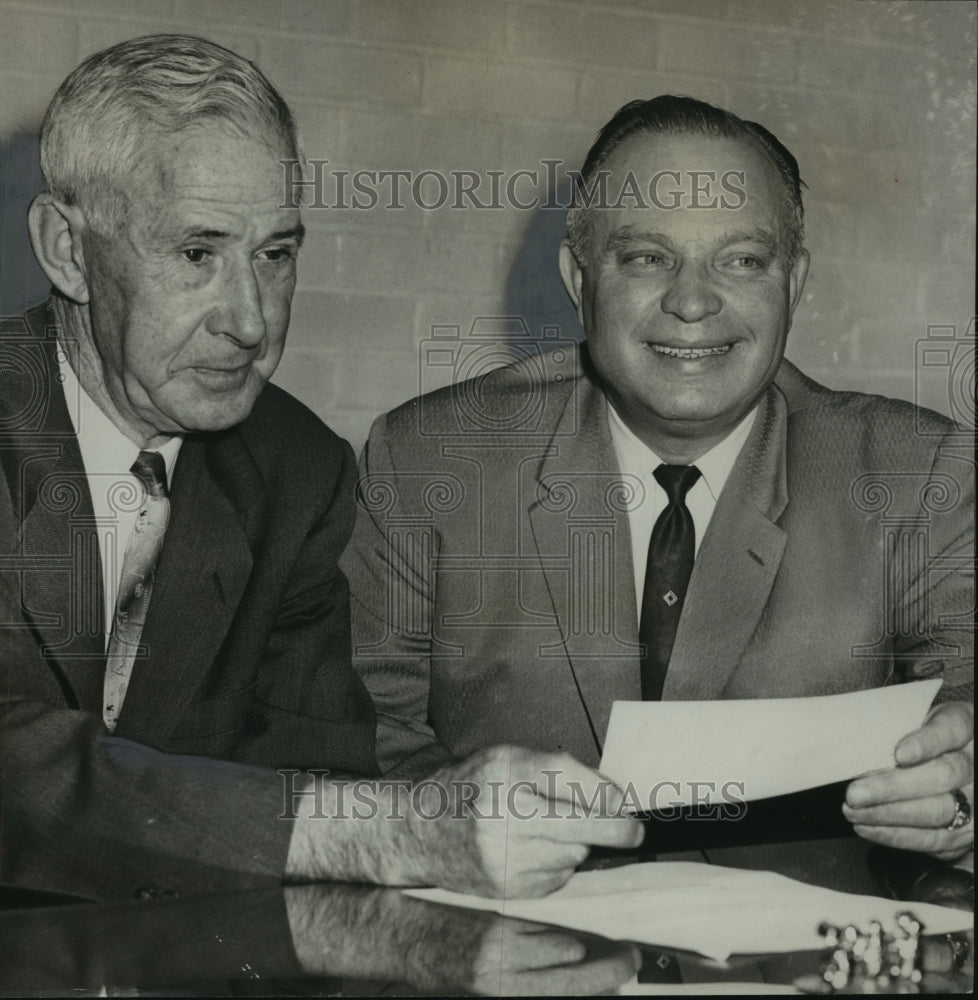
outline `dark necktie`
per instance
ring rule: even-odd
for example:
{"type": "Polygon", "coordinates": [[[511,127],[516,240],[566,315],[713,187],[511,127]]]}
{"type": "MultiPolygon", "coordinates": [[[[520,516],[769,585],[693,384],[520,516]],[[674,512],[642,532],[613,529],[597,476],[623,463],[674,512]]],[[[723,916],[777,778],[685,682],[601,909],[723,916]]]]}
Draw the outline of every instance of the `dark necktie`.
{"type": "Polygon", "coordinates": [[[685,503],[686,495],[701,474],[695,466],[659,465],[653,474],[668,497],[668,503],[654,525],[648,552],[639,633],[639,639],[645,650],[641,663],[642,700],[660,700],[667,670],[693,565],[695,552],[695,532],[692,517],[685,503]]]}
{"type": "Polygon", "coordinates": [[[145,495],[125,551],[111,635],[108,647],[103,702],[103,719],[110,732],[115,729],[137,653],[153,586],[155,568],[162,545],[170,509],[164,459],[158,452],[141,451],[130,470],[145,488],[145,495]]]}

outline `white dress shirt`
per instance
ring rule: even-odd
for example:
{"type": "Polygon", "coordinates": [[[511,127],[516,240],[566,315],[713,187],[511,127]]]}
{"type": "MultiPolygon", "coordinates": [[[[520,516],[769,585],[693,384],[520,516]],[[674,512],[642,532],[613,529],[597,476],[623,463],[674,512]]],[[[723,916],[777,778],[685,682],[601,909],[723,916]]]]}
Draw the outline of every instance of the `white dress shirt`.
{"type": "MultiPolygon", "coordinates": [[[[636,598],[637,615],[640,619],[648,550],[655,521],[668,502],[666,493],[654,478],[653,472],[663,461],[632,432],[609,402],[608,407],[610,431],[620,470],[631,485],[640,484],[628,509],[636,598]]],[[[736,460],[749,434],[757,412],[756,407],[725,438],[693,463],[702,473],[687,495],[686,504],[691,514],[695,531],[695,548],[697,552],[711,519],[720,495],[736,460]]]]}
{"type": "MultiPolygon", "coordinates": [[[[141,449],[113,424],[81,386],[62,349],[57,356],[68,409],[80,449],[98,528],[99,553],[101,559],[104,599],[105,642],[108,646],[124,555],[139,510],[143,503],[145,492],[142,482],[129,471],[141,449]]],[[[164,459],[168,486],[172,481],[173,470],[182,441],[182,436],[173,436],[156,449],[164,459]]]]}

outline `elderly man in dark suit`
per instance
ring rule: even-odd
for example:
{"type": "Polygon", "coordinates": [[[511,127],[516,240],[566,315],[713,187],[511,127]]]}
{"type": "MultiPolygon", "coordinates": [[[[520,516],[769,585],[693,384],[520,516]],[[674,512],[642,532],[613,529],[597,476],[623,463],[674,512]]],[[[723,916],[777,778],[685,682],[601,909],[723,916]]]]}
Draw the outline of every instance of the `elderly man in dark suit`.
{"type": "MultiPolygon", "coordinates": [[[[360,508],[351,545],[341,561],[351,583],[356,664],[379,710],[378,753],[383,768],[407,775],[502,740],[571,753],[588,764],[598,763],[614,699],[774,698],[847,692],[925,676],[944,677],[939,704],[923,727],[896,748],[896,768],[850,784],[844,813],[864,838],[955,859],[973,846],[972,661],[973,466],[967,440],[949,420],[898,401],[820,387],[783,359],[786,338],[807,277],[800,179],[794,156],[765,128],[690,98],[662,97],[625,106],[604,128],[585,162],[560,255],[560,270],[587,336],[580,350],[566,345],[410,402],[376,421],[364,453],[360,508]]],[[[477,344],[431,342],[444,357],[476,350],[477,344]]]]}
{"type": "MultiPolygon", "coordinates": [[[[267,384],[284,346],[303,230],[298,206],[283,196],[283,162],[297,159],[296,125],[282,97],[251,63],[212,43],[191,36],[149,36],[95,54],[72,73],[56,94],[42,127],[41,154],[47,189],[30,207],[31,244],[54,288],[49,305],[4,324],[0,350],[0,624],[0,884],[99,897],[124,897],[198,891],[285,878],[345,878],[398,884],[437,883],[489,893],[540,893],[564,881],[592,843],[632,843],[642,834],[630,819],[596,816],[547,826],[531,821],[505,835],[504,811],[455,814],[440,799],[458,778],[470,806],[493,777],[531,778],[555,762],[549,757],[500,749],[451,768],[408,809],[386,801],[388,789],[360,780],[355,821],[329,774],[376,775],[371,700],[350,667],[348,586],[336,563],[352,525],[354,465],[351,449],[287,393],[267,384]]],[[[585,783],[598,777],[568,760],[567,765],[585,783]]]]}

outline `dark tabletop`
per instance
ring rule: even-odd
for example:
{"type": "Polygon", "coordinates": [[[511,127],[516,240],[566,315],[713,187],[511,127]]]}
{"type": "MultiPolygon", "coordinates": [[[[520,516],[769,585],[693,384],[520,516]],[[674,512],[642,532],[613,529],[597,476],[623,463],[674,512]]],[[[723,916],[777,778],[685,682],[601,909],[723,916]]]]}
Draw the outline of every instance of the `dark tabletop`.
{"type": "MultiPolygon", "coordinates": [[[[151,899],[128,903],[74,902],[24,893],[7,895],[8,909],[0,913],[0,995],[77,995],[81,992],[203,996],[534,994],[567,995],[640,990],[679,990],[682,982],[704,993],[730,982],[781,984],[813,984],[823,953],[801,952],[737,956],[722,964],[688,953],[652,949],[505,918],[486,912],[440,906],[408,897],[398,891],[352,885],[328,884],[177,899],[151,899]]],[[[932,901],[969,906],[968,884],[928,874],[915,860],[873,849],[852,835],[787,842],[661,852],[660,858],[769,869],[806,881],[845,891],[890,895],[926,888],[932,901]]],[[[969,992],[973,982],[971,958],[964,962],[944,938],[925,941],[925,992],[969,992]]],[[[649,860],[649,856],[603,855],[588,862],[599,867],[649,860]]]]}

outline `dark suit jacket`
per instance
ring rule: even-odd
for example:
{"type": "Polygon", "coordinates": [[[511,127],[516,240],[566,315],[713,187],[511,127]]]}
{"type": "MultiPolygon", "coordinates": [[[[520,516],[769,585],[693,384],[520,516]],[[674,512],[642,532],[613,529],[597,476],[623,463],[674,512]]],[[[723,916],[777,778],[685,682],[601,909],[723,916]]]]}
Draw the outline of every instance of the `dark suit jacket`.
{"type": "MultiPolygon", "coordinates": [[[[383,769],[419,774],[445,758],[502,742],[570,752],[587,764],[597,765],[614,699],[640,699],[639,651],[627,503],[640,484],[622,480],[608,429],[605,397],[589,370],[586,357],[562,350],[414,400],[376,421],[362,457],[359,513],[351,543],[341,562],[351,585],[355,662],[379,711],[378,756],[383,769]]],[[[826,390],[785,362],[763,399],[748,441],[734,466],[698,553],[665,685],[664,699],[764,698],[831,694],[935,673],[945,677],[944,697],[970,697],[974,473],[969,444],[945,418],[892,399],[826,390]]]]}
{"type": "Polygon", "coordinates": [[[56,380],[55,342],[43,308],[5,323],[0,341],[0,624],[0,778],[0,882],[99,897],[128,896],[140,888],[185,890],[233,886],[251,877],[281,878],[291,825],[275,819],[283,810],[283,785],[271,768],[320,768],[374,774],[372,706],[350,663],[347,583],[336,565],[352,521],[352,451],[308,410],[276,387],[267,386],[246,422],[226,432],[185,439],[173,474],[170,520],[142,639],[147,655],[137,660],[115,734],[109,738],[101,722],[104,653],[101,570],[90,494],[62,389],[56,380]]]}

